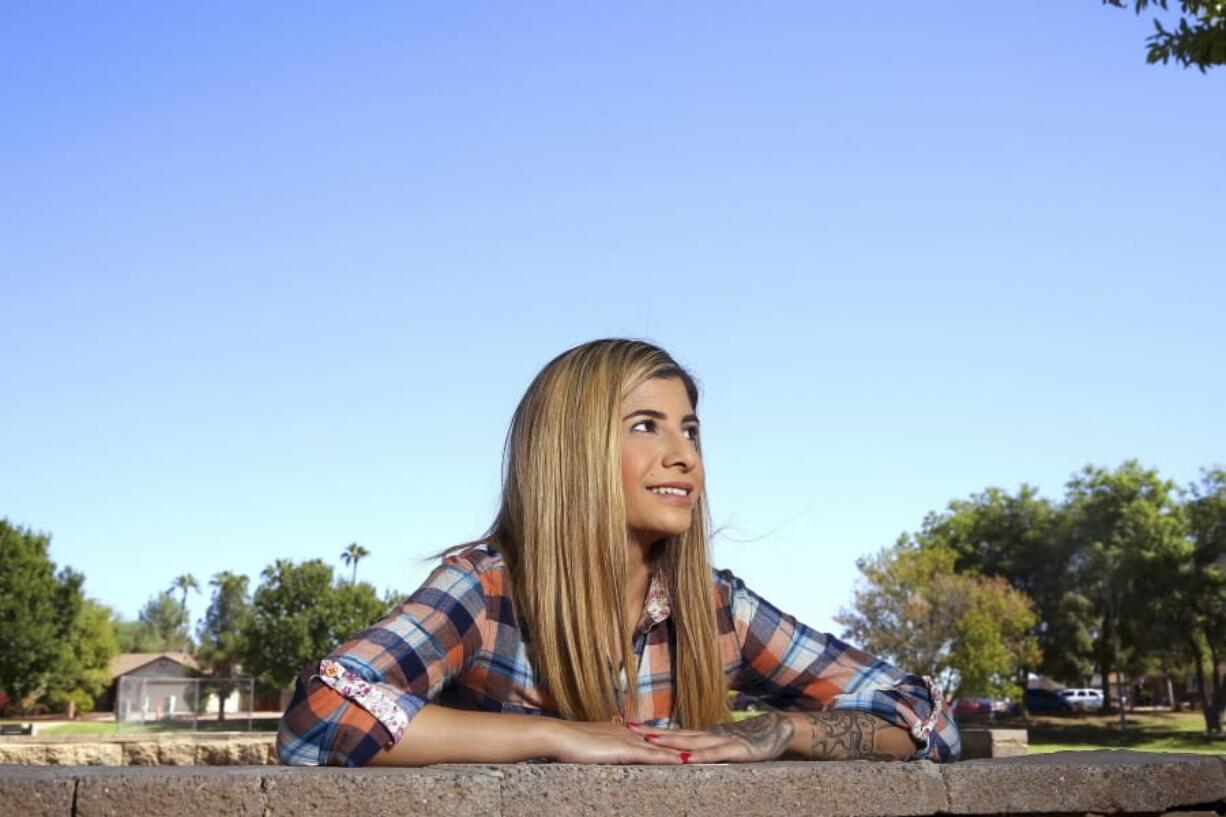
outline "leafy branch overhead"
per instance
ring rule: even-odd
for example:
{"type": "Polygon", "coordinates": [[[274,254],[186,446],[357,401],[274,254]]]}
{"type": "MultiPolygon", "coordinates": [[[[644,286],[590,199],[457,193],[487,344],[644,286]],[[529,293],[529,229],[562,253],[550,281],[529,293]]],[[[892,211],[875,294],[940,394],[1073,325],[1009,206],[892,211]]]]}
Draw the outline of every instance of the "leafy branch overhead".
{"type": "MultiPolygon", "coordinates": [[[[1161,62],[1165,64],[1173,59],[1184,67],[1196,66],[1203,74],[1208,67],[1226,64],[1226,2],[1222,0],[1179,0],[1180,18],[1168,29],[1159,18],[1154,18],[1155,33],[1147,39],[1148,47],[1147,60],[1150,64],[1161,62]]],[[[1168,11],[1168,0],[1102,0],[1103,4],[1126,9],[1130,2],[1138,15],[1151,6],[1168,11]]]]}

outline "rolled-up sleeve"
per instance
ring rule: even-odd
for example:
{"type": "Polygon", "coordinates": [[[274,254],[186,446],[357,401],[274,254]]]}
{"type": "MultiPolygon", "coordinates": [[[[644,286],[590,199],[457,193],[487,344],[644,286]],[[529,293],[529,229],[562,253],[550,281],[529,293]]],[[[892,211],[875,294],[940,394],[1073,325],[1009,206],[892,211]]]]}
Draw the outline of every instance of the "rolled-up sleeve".
{"type": "Polygon", "coordinates": [[[467,667],[473,656],[481,649],[486,600],[480,576],[469,562],[453,557],[434,571],[423,585],[390,615],[350,640],[321,660],[304,668],[298,677],[292,699],[281,720],[277,738],[278,759],[286,765],[364,766],[379,750],[395,745],[416,713],[467,667]]]}
{"type": "Polygon", "coordinates": [[[728,663],[729,687],[762,698],[768,705],[783,709],[848,710],[868,713],[908,730],[918,747],[910,759],[929,759],[939,762],[958,760],[962,749],[956,724],[938,686],[929,679],[911,674],[825,633],[811,629],[755,594],[728,570],[716,573],[717,587],[724,596],[739,647],[739,660],[728,663]]]}

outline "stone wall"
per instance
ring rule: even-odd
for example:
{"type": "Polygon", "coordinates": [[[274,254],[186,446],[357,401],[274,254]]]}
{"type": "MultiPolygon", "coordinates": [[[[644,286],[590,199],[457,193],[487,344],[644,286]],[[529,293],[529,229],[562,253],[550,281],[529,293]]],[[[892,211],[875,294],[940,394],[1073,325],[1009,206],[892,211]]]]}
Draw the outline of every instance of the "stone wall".
{"type": "Polygon", "coordinates": [[[1182,817],[1226,814],[1226,757],[1116,752],[1073,752],[965,762],[943,766],[928,763],[802,762],[674,767],[549,764],[445,765],[416,769],[322,769],[267,767],[225,768],[187,767],[173,768],[0,766],[0,815],[72,817],[125,814],[176,817],[223,814],[263,817],[357,814],[536,817],[559,815],[690,815],[739,817],[813,814],[828,817],[926,817],[936,815],[1122,815],[1182,817]]]}
{"type": "Polygon", "coordinates": [[[221,766],[277,764],[274,748],[275,736],[270,733],[175,733],[159,736],[139,735],[63,736],[0,738],[0,764],[38,765],[169,766],[216,765],[221,766]]]}

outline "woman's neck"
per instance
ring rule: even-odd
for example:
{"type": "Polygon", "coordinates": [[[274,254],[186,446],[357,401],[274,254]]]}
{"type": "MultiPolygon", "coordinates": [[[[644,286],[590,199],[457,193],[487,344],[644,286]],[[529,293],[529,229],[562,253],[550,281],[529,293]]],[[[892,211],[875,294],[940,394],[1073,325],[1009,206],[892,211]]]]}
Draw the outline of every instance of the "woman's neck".
{"type": "Polygon", "coordinates": [[[631,628],[636,627],[641,616],[646,594],[649,587],[652,571],[654,543],[643,544],[630,540],[627,550],[627,574],[625,606],[628,622],[631,628]]]}

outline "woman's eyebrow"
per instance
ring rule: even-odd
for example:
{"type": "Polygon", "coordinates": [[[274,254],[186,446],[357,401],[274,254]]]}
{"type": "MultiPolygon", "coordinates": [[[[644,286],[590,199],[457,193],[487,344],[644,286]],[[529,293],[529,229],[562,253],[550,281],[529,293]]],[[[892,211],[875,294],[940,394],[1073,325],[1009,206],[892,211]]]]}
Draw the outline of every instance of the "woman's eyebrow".
{"type": "MultiPolygon", "coordinates": [[[[667,415],[663,412],[657,410],[644,408],[635,410],[623,417],[623,421],[627,420],[638,415],[644,415],[654,419],[667,420],[667,415]]],[[[687,422],[700,423],[698,417],[694,414],[687,414],[681,420],[683,423],[687,422]]]]}

